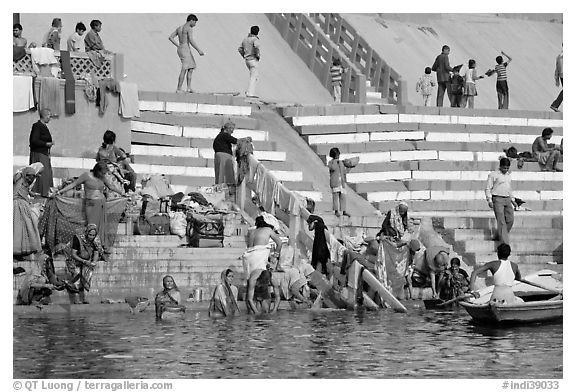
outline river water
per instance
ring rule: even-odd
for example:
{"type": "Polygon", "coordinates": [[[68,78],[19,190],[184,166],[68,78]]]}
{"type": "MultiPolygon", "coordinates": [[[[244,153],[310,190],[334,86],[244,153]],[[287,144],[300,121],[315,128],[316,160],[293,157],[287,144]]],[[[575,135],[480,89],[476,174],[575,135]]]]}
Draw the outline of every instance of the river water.
{"type": "Polygon", "coordinates": [[[498,329],[473,325],[464,310],[449,312],[427,311],[413,304],[408,313],[347,311],[279,311],[276,315],[254,316],[243,315],[232,319],[210,320],[205,312],[188,312],[183,319],[155,322],[152,310],[137,314],[118,312],[103,314],[30,316],[14,315],[14,378],[313,378],[563,378],[563,324],[528,326],[498,329]]]}

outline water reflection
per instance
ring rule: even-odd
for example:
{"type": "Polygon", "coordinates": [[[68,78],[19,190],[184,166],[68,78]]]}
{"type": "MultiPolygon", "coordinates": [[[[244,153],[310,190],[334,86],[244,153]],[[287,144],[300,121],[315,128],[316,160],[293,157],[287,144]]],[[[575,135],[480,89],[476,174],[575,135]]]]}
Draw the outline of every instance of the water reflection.
{"type": "Polygon", "coordinates": [[[464,312],[432,312],[414,308],[408,315],[389,312],[306,311],[302,312],[283,311],[273,316],[242,316],[235,319],[210,320],[205,313],[187,313],[185,318],[156,322],[151,312],[133,315],[126,313],[98,314],[75,317],[62,316],[38,317],[14,316],[14,378],[358,378],[423,378],[562,378],[562,325],[497,329],[472,325],[464,312]]]}

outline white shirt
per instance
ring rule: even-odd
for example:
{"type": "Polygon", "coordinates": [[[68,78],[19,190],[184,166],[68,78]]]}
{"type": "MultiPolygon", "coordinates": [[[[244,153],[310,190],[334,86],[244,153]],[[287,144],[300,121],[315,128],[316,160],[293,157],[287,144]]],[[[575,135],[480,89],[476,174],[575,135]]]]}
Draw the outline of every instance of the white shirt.
{"type": "Polygon", "coordinates": [[[486,197],[488,201],[491,201],[492,196],[500,196],[514,198],[513,194],[511,182],[512,182],[512,178],[509,171],[505,175],[500,171],[491,172],[488,176],[487,185],[485,191],[486,197]]]}
{"type": "Polygon", "coordinates": [[[82,37],[76,32],[75,32],[68,38],[67,43],[67,50],[71,52],[77,52],[84,51],[84,43],[82,37]]]}

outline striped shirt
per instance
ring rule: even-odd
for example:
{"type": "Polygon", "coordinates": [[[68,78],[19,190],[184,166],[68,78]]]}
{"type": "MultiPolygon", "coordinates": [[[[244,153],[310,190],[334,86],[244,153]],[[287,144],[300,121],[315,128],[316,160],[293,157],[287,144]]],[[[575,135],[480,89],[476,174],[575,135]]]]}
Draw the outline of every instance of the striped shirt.
{"type": "Polygon", "coordinates": [[[344,71],[343,67],[339,65],[338,66],[334,65],[330,67],[330,72],[332,81],[332,85],[341,85],[342,83],[342,75],[344,71]]]}
{"type": "Polygon", "coordinates": [[[507,80],[507,71],[506,71],[508,64],[508,62],[504,62],[501,64],[496,64],[494,70],[496,71],[497,75],[497,81],[500,81],[507,80]]]}

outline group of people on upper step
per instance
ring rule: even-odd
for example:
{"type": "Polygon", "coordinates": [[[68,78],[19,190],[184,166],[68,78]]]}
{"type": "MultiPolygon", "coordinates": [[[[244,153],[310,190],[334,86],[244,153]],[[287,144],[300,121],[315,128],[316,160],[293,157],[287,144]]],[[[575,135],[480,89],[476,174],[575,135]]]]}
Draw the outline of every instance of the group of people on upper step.
{"type": "MultiPolygon", "coordinates": [[[[468,66],[463,77],[460,73],[462,64],[451,67],[449,57],[451,48],[447,45],[443,45],[441,53],[436,58],[433,65],[425,68],[424,73],[418,80],[416,84],[416,91],[422,95],[423,106],[432,106],[433,87],[437,87],[436,102],[436,107],[442,107],[445,93],[448,95],[451,107],[474,108],[474,101],[477,94],[476,82],[486,77],[496,76],[496,86],[498,109],[509,109],[509,90],[507,70],[512,58],[502,50],[496,58],[496,64],[492,69],[488,69],[484,74],[478,74],[476,60],[468,59],[468,66]],[[431,76],[432,71],[436,72],[436,82],[431,76]]],[[[557,88],[563,84],[563,53],[557,55],[554,76],[557,88]]],[[[558,112],[563,100],[563,89],[550,107],[553,111],[558,112]]]]}

